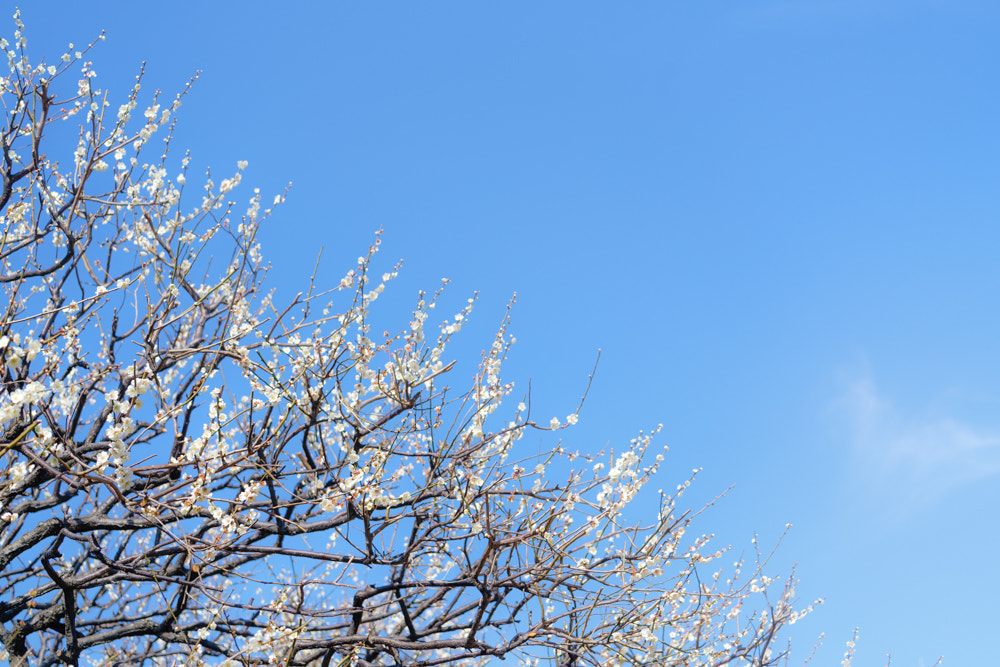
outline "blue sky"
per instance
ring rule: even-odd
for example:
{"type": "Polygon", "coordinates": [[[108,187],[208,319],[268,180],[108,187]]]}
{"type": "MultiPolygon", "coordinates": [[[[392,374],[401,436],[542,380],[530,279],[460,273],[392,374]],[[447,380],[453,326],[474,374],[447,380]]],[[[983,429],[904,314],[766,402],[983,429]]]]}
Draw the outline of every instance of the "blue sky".
{"type": "Polygon", "coordinates": [[[244,1],[211,3],[55,2],[23,4],[30,50],[55,60],[68,42],[85,43],[105,28],[109,36],[93,56],[99,84],[123,100],[142,60],[148,60],[146,86],[173,96],[198,69],[204,72],[182,110],[176,145],[191,148],[193,164],[227,176],[240,158],[250,161],[244,183],[270,194],[293,182],[287,204],[263,235],[279,294],[295,294],[324,246],[320,277],[337,280],[383,227],[382,267],[404,258],[403,273],[381,307],[386,321],[403,327],[418,291],[452,278],[446,303],[459,307],[474,290],[482,292],[473,327],[462,332],[467,356],[486,346],[514,291],[516,347],[506,374],[531,392],[540,414],[565,415],[575,407],[600,347],[601,363],[578,427],[565,436],[582,450],[614,446],[662,422],[669,455],[664,488],[703,468],[690,501],[694,506],[735,485],[726,498],[704,515],[699,527],[747,554],[755,530],[766,546],[794,523],[774,562],[779,571],[797,561],[801,600],[826,597],[826,604],[791,632],[798,665],[823,631],[827,639],[814,664],[838,664],[845,640],[860,626],[857,665],[926,665],[989,664],[995,657],[1000,446],[1000,271],[998,86],[1000,6],[983,1],[879,0],[611,3],[286,3],[244,1]]]}

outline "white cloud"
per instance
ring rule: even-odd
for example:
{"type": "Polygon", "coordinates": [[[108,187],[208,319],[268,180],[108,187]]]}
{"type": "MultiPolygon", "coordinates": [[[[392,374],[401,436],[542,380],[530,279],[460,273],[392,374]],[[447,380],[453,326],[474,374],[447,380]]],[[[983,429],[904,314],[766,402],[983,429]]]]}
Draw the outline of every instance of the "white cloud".
{"type": "Polygon", "coordinates": [[[899,410],[890,398],[881,393],[869,372],[851,379],[838,403],[841,413],[845,415],[851,428],[852,462],[861,480],[909,505],[935,499],[959,486],[1000,473],[1000,429],[994,425],[975,424],[941,414],[913,413],[899,410]]]}

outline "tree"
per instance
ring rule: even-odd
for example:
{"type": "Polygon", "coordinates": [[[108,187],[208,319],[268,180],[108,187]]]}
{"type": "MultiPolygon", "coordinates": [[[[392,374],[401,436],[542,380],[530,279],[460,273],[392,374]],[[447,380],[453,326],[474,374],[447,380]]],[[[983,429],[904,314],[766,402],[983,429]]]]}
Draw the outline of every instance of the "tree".
{"type": "Polygon", "coordinates": [[[449,390],[448,345],[470,315],[474,301],[434,330],[429,325],[439,293],[420,295],[408,324],[395,334],[372,332],[368,313],[397,270],[374,277],[375,242],[332,291],[312,283],[288,304],[275,304],[266,287],[266,266],[255,235],[284,195],[267,207],[256,192],[244,211],[231,201],[245,163],[231,177],[188,191],[188,156],[176,161],[170,153],[175,114],[187,89],[168,103],[156,92],[138,117],[141,75],[120,107],[95,85],[87,48],[66,54],[55,64],[29,62],[19,18],[14,42],[3,42],[11,69],[0,90],[3,102],[0,279],[9,300],[0,320],[0,457],[0,639],[12,665],[402,665],[484,664],[496,658],[559,665],[768,665],[782,658],[776,635],[805,612],[793,610],[793,582],[767,578],[759,555],[748,573],[704,570],[726,550],[710,550],[708,537],[687,537],[695,513],[677,506],[690,480],[657,498],[655,510],[626,509],[658,469],[662,454],[647,462],[648,432],[614,453],[576,454],[556,441],[541,455],[517,447],[524,433],[563,430],[578,418],[535,421],[528,399],[509,407],[513,386],[500,378],[512,342],[506,315],[467,390],[449,390]],[[79,70],[77,85],[62,83],[79,70]]]}

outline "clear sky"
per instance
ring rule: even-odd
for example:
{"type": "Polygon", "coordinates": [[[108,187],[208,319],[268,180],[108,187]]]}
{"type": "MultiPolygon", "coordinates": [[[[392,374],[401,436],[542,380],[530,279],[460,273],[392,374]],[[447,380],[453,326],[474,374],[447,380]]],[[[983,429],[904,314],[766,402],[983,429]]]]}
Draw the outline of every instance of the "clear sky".
{"type": "Polygon", "coordinates": [[[176,145],[190,147],[194,164],[228,176],[239,159],[250,161],[244,184],[272,194],[293,182],[287,204],[263,235],[279,295],[299,290],[323,245],[322,279],[337,280],[383,227],[381,267],[406,262],[381,311],[389,324],[405,326],[417,292],[452,278],[445,304],[460,306],[475,289],[482,292],[473,327],[461,333],[473,358],[486,346],[512,292],[518,292],[513,328],[519,340],[506,374],[532,392],[538,414],[565,415],[575,407],[600,347],[602,355],[593,390],[568,441],[581,450],[613,446],[662,421],[670,452],[662,486],[683,481],[693,467],[704,467],[689,501],[696,506],[735,484],[729,495],[702,517],[699,528],[748,555],[754,531],[769,545],[792,523],[774,563],[779,573],[797,561],[800,599],[827,598],[825,606],[791,630],[798,665],[823,631],[827,639],[814,664],[837,664],[855,625],[861,628],[856,665],[924,665],[996,663],[1000,486],[1000,4],[983,0],[748,0],[741,2],[348,3],[322,2],[26,2],[22,2],[30,51],[56,60],[68,41],[82,44],[106,28],[108,37],[93,56],[99,84],[120,104],[142,60],[148,60],[145,87],[173,96],[198,69],[204,72],[182,110],[176,145]]]}

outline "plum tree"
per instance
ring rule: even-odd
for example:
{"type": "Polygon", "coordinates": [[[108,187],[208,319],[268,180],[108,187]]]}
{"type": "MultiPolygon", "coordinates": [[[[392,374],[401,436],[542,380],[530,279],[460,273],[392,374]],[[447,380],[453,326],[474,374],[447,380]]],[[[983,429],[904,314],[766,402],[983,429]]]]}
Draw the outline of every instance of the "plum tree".
{"type": "Polygon", "coordinates": [[[637,508],[633,501],[661,464],[647,432],[612,452],[574,452],[557,440],[543,453],[516,445],[527,431],[545,437],[576,424],[577,414],[536,422],[527,399],[511,405],[513,385],[500,377],[512,340],[506,315],[466,389],[450,390],[449,344],[470,315],[475,300],[432,327],[439,292],[420,294],[396,333],[373,333],[369,314],[398,268],[377,276],[373,265],[379,238],[331,290],[311,282],[289,303],[274,303],[257,234],[285,195],[265,201],[257,190],[239,207],[234,201],[245,163],[218,184],[209,176],[193,193],[187,184],[189,157],[173,158],[170,141],[178,108],[188,89],[168,101],[158,91],[140,104],[142,74],[122,102],[96,87],[88,47],[67,52],[54,64],[29,61],[19,18],[13,42],[2,41],[11,71],[0,82],[3,103],[0,279],[9,302],[0,315],[0,639],[11,665],[407,665],[483,664],[509,656],[525,664],[598,665],[768,665],[782,659],[777,633],[805,612],[793,609],[793,581],[765,577],[761,557],[724,575],[711,563],[725,552],[690,532],[695,513],[678,506],[689,480],[637,508]]]}

